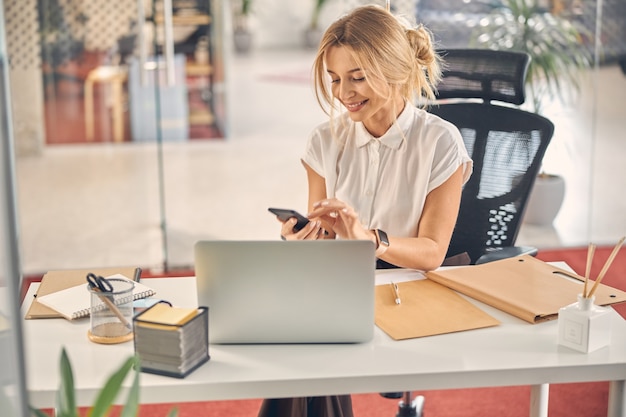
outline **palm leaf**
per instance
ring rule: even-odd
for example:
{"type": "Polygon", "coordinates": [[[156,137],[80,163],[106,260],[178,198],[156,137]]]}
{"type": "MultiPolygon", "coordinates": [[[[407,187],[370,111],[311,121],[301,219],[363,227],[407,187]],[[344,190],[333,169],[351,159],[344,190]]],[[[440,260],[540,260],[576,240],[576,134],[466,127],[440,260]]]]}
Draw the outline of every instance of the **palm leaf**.
{"type": "Polygon", "coordinates": [[[60,372],[61,376],[59,389],[57,392],[57,403],[56,416],[61,417],[78,417],[78,411],[76,405],[73,372],[66,350],[63,348],[61,353],[60,364],[60,372]]]}
{"type": "MultiPolygon", "coordinates": [[[[131,369],[135,369],[133,381],[125,404],[119,417],[134,417],[138,415],[139,407],[139,392],[140,388],[139,377],[140,364],[139,357],[135,355],[126,360],[118,370],[111,375],[99,393],[92,408],[88,412],[89,417],[103,417],[107,416],[121,388],[126,377],[131,369]]],[[[74,379],[71,364],[67,353],[63,347],[61,354],[60,365],[60,385],[57,394],[57,405],[55,412],[55,417],[80,417],[76,405],[74,379]]],[[[37,417],[49,417],[46,413],[31,406],[31,412],[37,417]]],[[[168,417],[176,417],[179,410],[175,407],[168,413],[168,417]]]]}
{"type": "Polygon", "coordinates": [[[494,8],[493,12],[483,19],[472,37],[471,45],[498,50],[520,51],[528,53],[531,57],[526,83],[529,94],[533,101],[535,111],[540,112],[542,102],[545,97],[557,97],[563,101],[569,91],[579,92],[580,86],[581,70],[591,66],[591,55],[582,43],[582,36],[587,34],[582,28],[578,29],[566,19],[551,14],[538,8],[533,0],[501,0],[494,8]]]}
{"type": "Polygon", "coordinates": [[[105,417],[107,414],[121,388],[124,380],[129,372],[133,367],[137,360],[136,357],[131,357],[125,361],[121,367],[107,380],[104,386],[99,393],[94,405],[89,414],[90,417],[105,417]]]}
{"type": "Polygon", "coordinates": [[[133,383],[130,390],[124,407],[120,416],[121,417],[134,417],[137,415],[139,408],[139,386],[140,388],[139,379],[139,358],[135,356],[133,365],[136,371],[133,379],[133,383]]]}

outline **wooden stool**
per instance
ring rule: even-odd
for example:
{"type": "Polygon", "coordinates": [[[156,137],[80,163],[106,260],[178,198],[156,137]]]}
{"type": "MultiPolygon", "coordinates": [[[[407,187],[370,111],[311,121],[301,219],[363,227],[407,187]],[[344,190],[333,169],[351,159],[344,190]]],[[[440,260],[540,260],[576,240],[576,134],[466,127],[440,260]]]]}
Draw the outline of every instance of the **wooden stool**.
{"type": "Polygon", "coordinates": [[[111,88],[111,99],[107,106],[112,108],[113,130],[113,138],[115,142],[123,142],[124,138],[124,115],[123,111],[124,105],[123,90],[123,86],[127,79],[127,73],[124,68],[116,66],[100,66],[89,72],[85,81],[84,89],[86,136],[87,141],[94,141],[94,106],[93,87],[94,83],[102,83],[111,88]]]}

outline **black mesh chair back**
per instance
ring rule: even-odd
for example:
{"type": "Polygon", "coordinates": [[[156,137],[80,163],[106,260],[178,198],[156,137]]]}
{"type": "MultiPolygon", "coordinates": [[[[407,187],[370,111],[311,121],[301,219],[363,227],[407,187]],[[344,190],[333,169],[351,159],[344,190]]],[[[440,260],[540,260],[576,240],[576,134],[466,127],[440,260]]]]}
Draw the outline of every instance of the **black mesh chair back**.
{"type": "Polygon", "coordinates": [[[481,263],[491,258],[482,256],[506,248],[514,247],[530,192],[540,168],[543,157],[554,131],[553,123],[542,116],[508,105],[494,103],[500,101],[512,104],[521,104],[524,100],[524,80],[530,58],[527,54],[521,53],[484,50],[448,50],[441,52],[445,62],[444,79],[438,87],[438,102],[429,107],[429,111],[456,125],[460,130],[467,149],[474,162],[473,174],[463,190],[459,215],[448,252],[448,257],[464,253],[469,255],[470,263],[481,263]]]}
{"type": "Polygon", "coordinates": [[[525,53],[484,49],[451,49],[438,51],[444,60],[443,78],[437,87],[437,100],[454,99],[477,99],[483,102],[499,101],[516,105],[522,105],[525,100],[525,89],[524,85],[531,57],[525,53]]]}

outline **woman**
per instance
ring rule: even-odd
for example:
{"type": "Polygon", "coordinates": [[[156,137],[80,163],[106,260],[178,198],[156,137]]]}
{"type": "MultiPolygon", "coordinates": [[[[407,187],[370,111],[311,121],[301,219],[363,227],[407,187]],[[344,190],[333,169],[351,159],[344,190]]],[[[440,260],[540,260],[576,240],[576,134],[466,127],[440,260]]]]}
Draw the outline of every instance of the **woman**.
{"type": "MultiPolygon", "coordinates": [[[[396,266],[427,271],[439,267],[444,260],[458,213],[462,187],[471,174],[472,165],[459,132],[453,125],[413,105],[414,100],[421,97],[433,98],[435,85],[440,79],[439,58],[434,51],[430,34],[425,28],[408,28],[385,9],[375,6],[365,6],[356,9],[331,25],[324,34],[314,64],[314,81],[318,101],[330,117],[329,121],[317,127],[310,136],[302,161],[307,174],[309,191],[308,200],[310,222],[300,231],[293,231],[295,218],[282,223],[281,235],[286,240],[343,239],[369,239],[376,243],[376,255],[379,260],[396,266]],[[341,106],[346,110],[341,114],[335,114],[341,106]]],[[[259,416],[352,416],[350,396],[265,400],[259,416]]]]}

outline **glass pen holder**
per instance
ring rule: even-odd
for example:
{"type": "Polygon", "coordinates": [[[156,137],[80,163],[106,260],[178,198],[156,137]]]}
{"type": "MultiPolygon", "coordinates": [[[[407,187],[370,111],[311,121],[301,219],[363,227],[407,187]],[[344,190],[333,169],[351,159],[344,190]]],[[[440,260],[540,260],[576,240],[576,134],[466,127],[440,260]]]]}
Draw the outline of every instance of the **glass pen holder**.
{"type": "Polygon", "coordinates": [[[91,299],[90,310],[90,326],[88,332],[88,339],[94,342],[105,344],[113,344],[126,342],[133,339],[133,329],[132,325],[133,311],[133,296],[134,282],[121,279],[111,278],[108,280],[112,287],[112,291],[103,292],[98,289],[88,287],[91,299]]]}
{"type": "Polygon", "coordinates": [[[585,297],[579,293],[577,302],[569,305],[560,309],[558,315],[558,344],[585,353],[591,352],[605,346],[609,345],[611,332],[611,317],[609,308],[595,305],[595,296],[585,297]]]}

